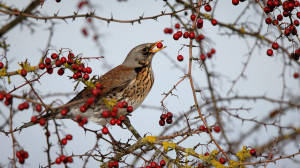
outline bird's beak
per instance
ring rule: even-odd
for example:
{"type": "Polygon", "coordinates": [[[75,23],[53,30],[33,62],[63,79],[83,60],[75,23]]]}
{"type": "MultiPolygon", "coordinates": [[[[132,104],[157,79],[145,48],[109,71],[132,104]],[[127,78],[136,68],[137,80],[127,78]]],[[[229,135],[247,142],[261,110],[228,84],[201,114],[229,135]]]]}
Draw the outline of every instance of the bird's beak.
{"type": "Polygon", "coordinates": [[[161,41],[156,41],[158,42],[153,43],[153,45],[150,50],[149,52],[151,53],[155,53],[165,48],[166,48],[166,46],[160,47],[162,48],[157,48],[157,44],[163,42],[163,40],[159,40],[161,41]]]}

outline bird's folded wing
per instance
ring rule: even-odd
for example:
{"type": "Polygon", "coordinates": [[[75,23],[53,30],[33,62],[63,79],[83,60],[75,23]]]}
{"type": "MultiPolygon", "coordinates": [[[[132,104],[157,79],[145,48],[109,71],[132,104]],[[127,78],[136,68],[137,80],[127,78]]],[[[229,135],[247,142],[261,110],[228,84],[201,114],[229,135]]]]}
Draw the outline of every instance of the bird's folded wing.
{"type": "MultiPolygon", "coordinates": [[[[108,95],[108,94],[112,94],[121,90],[127,87],[127,85],[137,76],[136,71],[132,68],[121,65],[119,65],[102,76],[100,77],[99,82],[102,84],[103,88],[101,93],[101,97],[104,97],[108,95]]],[[[72,102],[88,98],[92,95],[92,89],[90,88],[85,88],[80,92],[71,100],[66,104],[68,104],[72,102]]]]}

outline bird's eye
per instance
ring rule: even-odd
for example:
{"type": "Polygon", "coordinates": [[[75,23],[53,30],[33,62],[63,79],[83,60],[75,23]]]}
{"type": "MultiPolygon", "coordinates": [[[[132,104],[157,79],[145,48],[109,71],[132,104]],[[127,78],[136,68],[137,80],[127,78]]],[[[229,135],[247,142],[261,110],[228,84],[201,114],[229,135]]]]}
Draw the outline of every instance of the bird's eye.
{"type": "Polygon", "coordinates": [[[147,48],[143,48],[142,51],[144,54],[148,53],[149,49],[147,48]]]}

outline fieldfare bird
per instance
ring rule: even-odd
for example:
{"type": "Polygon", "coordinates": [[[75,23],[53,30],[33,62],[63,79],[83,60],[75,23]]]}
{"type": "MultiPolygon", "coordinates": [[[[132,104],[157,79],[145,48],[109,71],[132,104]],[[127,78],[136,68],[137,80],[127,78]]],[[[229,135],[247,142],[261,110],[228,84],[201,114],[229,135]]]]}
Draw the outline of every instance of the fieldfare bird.
{"type": "MultiPolygon", "coordinates": [[[[139,45],[135,47],[130,51],[122,64],[116,67],[109,71],[98,79],[98,82],[102,85],[101,94],[91,106],[83,113],[80,109],[87,101],[91,97],[93,96],[92,92],[93,88],[85,88],[66,104],[63,106],[68,107],[69,111],[67,115],[63,116],[59,113],[61,109],[57,109],[55,113],[49,113],[41,117],[47,120],[55,118],[59,118],[63,119],[68,118],[74,118],[79,115],[91,121],[101,125],[105,125],[109,122],[109,118],[104,118],[102,114],[104,110],[108,110],[108,106],[113,105],[117,102],[121,102],[126,101],[129,105],[133,107],[133,110],[137,109],[142,103],[150,91],[153,85],[154,81],[154,76],[151,65],[153,57],[157,51],[159,51],[166,46],[158,48],[157,45],[162,42],[160,41],[153,43],[147,43],[139,45]]],[[[125,115],[126,109],[118,109],[118,115],[125,115]]],[[[25,123],[21,128],[27,127],[36,123],[25,123]]]]}

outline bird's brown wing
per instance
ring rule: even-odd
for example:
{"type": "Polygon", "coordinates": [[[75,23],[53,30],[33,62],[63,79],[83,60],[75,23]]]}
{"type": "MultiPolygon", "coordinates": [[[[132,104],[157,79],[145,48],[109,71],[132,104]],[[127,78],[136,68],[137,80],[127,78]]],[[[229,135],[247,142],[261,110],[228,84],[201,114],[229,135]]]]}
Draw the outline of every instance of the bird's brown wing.
{"type": "MultiPolygon", "coordinates": [[[[99,82],[102,84],[103,88],[101,94],[101,96],[105,97],[106,96],[109,94],[114,94],[112,93],[117,92],[125,88],[136,76],[137,75],[135,70],[132,68],[121,65],[119,65],[102,76],[100,77],[99,82]]],[[[89,88],[85,88],[80,92],[71,100],[66,104],[68,104],[72,102],[88,98],[89,97],[92,95],[91,90],[93,89],[89,88]]]]}

